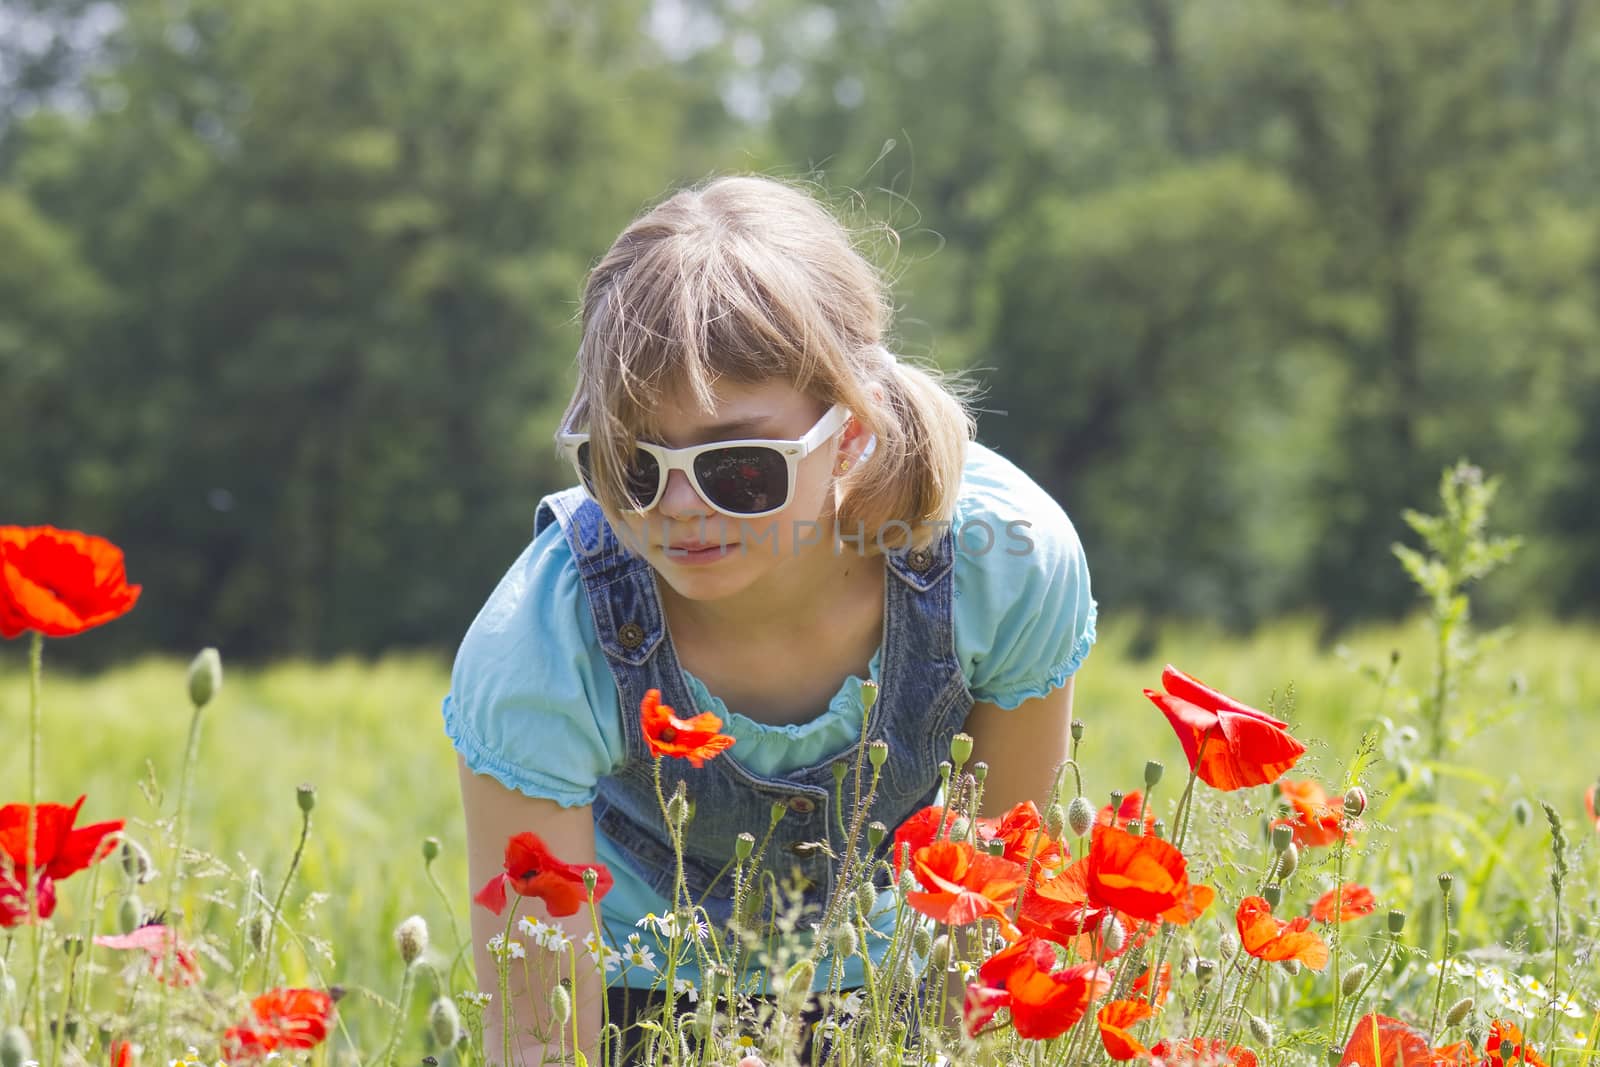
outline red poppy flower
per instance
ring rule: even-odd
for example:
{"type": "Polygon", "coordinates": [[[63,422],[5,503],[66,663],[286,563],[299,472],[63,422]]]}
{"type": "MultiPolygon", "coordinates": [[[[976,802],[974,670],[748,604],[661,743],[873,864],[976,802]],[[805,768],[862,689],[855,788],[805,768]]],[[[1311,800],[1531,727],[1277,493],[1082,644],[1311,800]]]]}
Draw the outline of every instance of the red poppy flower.
{"type": "Polygon", "coordinates": [[[660,690],[650,689],[641,701],[641,720],[648,749],[653,757],[673,757],[686,759],[696,768],[702,767],[706,761],[735,744],[735,739],[719,732],[723,724],[720,718],[709,712],[700,713],[687,720],[678,718],[671,707],[660,703],[660,690]]]}
{"type": "Polygon", "coordinates": [[[1321,922],[1346,922],[1369,914],[1375,910],[1376,902],[1369,888],[1355,883],[1346,883],[1327,892],[1316,901],[1311,910],[1311,918],[1321,922]]]}
{"type": "Polygon", "coordinates": [[[1229,791],[1272,782],[1292,767],[1306,749],[1287,732],[1287,724],[1240,703],[1196,681],[1169,665],[1161,675],[1166,694],[1144,689],[1145,695],[1162,710],[1177,734],[1191,768],[1202,781],[1220,790],[1229,791]]]}
{"type": "Polygon", "coordinates": [[[1182,926],[1199,915],[1214,896],[1209,887],[1191,885],[1187,879],[1185,858],[1177,848],[1163,839],[1146,835],[1135,835],[1113,827],[1095,827],[1085,877],[1090,902],[1114,909],[1130,918],[1151,922],[1164,919],[1182,926]]]}
{"type": "Polygon", "coordinates": [[[1485,1046],[1484,1067],[1546,1067],[1545,1062],[1533,1048],[1525,1046],[1523,1036],[1518,1026],[1510,1021],[1494,1020],[1490,1024],[1485,1046]],[[1509,1059],[1501,1056],[1501,1044],[1509,1041],[1512,1047],[1509,1059]]]}
{"type": "Polygon", "coordinates": [[[113,1040],[110,1045],[108,1051],[109,1067],[133,1067],[135,1061],[133,1045],[124,1040],[113,1040]]]}
{"type": "MultiPolygon", "coordinates": [[[[55,908],[54,882],[66,878],[107,856],[115,844],[106,838],[121,831],[125,822],[116,819],[73,829],[73,824],[86,798],[80,796],[74,805],[40,804],[34,812],[34,860],[39,918],[50,918],[55,908]]],[[[27,866],[27,839],[30,808],[25,804],[10,804],[0,807],[0,852],[7,862],[0,863],[0,927],[12,927],[28,920],[25,873],[27,866]]]]}
{"type": "Polygon", "coordinates": [[[326,1039],[332,1026],[335,998],[326,992],[300,988],[279,988],[257,997],[252,1003],[252,1018],[226,1031],[223,1037],[224,1052],[230,1059],[263,1057],[274,1051],[312,1048],[326,1039]]]}
{"type": "Polygon", "coordinates": [[[910,816],[896,829],[893,839],[892,859],[898,875],[905,865],[907,856],[930,844],[942,834],[947,837],[956,819],[955,815],[938,806],[926,806],[910,816]]]}
{"type": "Polygon", "coordinates": [[[72,636],[112,620],[131,610],[140,595],[141,587],[127,585],[123,554],[114,544],[98,537],[47,526],[28,527],[0,526],[0,636],[11,640],[30,630],[52,637],[72,636]]]}
{"type": "MultiPolygon", "coordinates": [[[[1170,992],[1172,967],[1171,963],[1162,963],[1156,988],[1156,997],[1155,1004],[1158,1008],[1164,1005],[1170,992]]],[[[1131,991],[1135,993],[1142,993],[1148,990],[1152,972],[1147,968],[1132,984],[1131,991]]]]}
{"type": "Polygon", "coordinates": [[[992,957],[979,968],[979,982],[968,986],[964,1002],[964,1019],[968,1034],[973,1036],[1002,1007],[1010,1009],[1013,1026],[1020,1037],[1043,1040],[1061,1036],[1084,1016],[1091,1001],[1110,989],[1110,973],[1092,964],[1083,964],[1052,972],[1057,960],[1054,948],[1038,938],[1025,938],[992,957]]]}
{"type": "Polygon", "coordinates": [[[1153,1014],[1150,1005],[1143,1000],[1122,999],[1109,1002],[1100,1008],[1096,1017],[1102,1042],[1109,1057],[1117,1061],[1124,1061],[1150,1055],[1149,1049],[1131,1033],[1131,1027],[1153,1014]]]}
{"type": "Polygon", "coordinates": [[[1152,1067],[1257,1067],[1257,1057],[1252,1050],[1239,1046],[1228,1046],[1220,1039],[1195,1038],[1176,1040],[1163,1040],[1150,1049],[1152,1067]]]}
{"type": "Polygon", "coordinates": [[[511,837],[507,843],[504,856],[504,872],[494,876],[473,898],[498,916],[505,911],[507,885],[523,896],[540,898],[552,917],[572,916],[588,901],[589,895],[584,883],[584,871],[592,869],[597,875],[593,898],[598,902],[613,886],[613,876],[602,863],[570,865],[556,859],[537,835],[530,832],[522,832],[511,837]]]}
{"type": "MultiPolygon", "coordinates": [[[[1470,1067],[1478,1067],[1478,1058],[1465,1041],[1435,1049],[1430,1047],[1425,1033],[1399,1020],[1371,1012],[1357,1021],[1341,1057],[1338,1067],[1470,1067]]],[[[1498,1049],[1498,1042],[1492,1042],[1491,1047],[1498,1049]]]]}
{"type": "Polygon", "coordinates": [[[1293,840],[1300,847],[1328,847],[1338,842],[1342,834],[1348,836],[1342,798],[1331,798],[1323,787],[1313,780],[1287,781],[1279,782],[1281,795],[1293,806],[1294,812],[1292,816],[1275,820],[1272,825],[1287,825],[1293,829],[1293,840]]]}
{"type": "MultiPolygon", "coordinates": [[[[1124,796],[1119,806],[1114,809],[1109,803],[1097,812],[1096,825],[1120,828],[1126,830],[1129,822],[1139,822],[1141,810],[1145,807],[1142,791],[1134,790],[1124,796]]],[[[1144,833],[1150,833],[1156,820],[1155,814],[1151,811],[1146,811],[1143,817],[1144,833]]]]}
{"type": "Polygon", "coordinates": [[[140,927],[126,935],[100,935],[93,938],[94,944],[103,947],[121,950],[141,949],[148,954],[150,973],[158,976],[158,980],[170,985],[190,985],[203,976],[194,952],[179,942],[175,931],[164,925],[152,923],[140,927]],[[170,945],[176,970],[171,978],[161,973],[170,945]]]}
{"type": "Polygon", "coordinates": [[[1061,843],[1046,833],[1039,811],[1030,799],[1016,805],[998,819],[979,818],[977,824],[980,835],[988,841],[1001,841],[1005,845],[1001,857],[1026,866],[1031,861],[1038,868],[1052,869],[1060,865],[1064,857],[1061,843]]]}
{"type": "Polygon", "coordinates": [[[1264,898],[1252,896],[1241,901],[1236,918],[1237,928],[1244,948],[1251,955],[1267,961],[1297,960],[1313,970],[1321,971],[1329,961],[1329,950],[1322,938],[1308,929],[1310,920],[1303,915],[1286,922],[1273,918],[1270,906],[1264,898]]]}
{"type": "Polygon", "coordinates": [[[973,845],[964,841],[936,841],[913,854],[912,868],[918,881],[926,891],[907,893],[905,902],[914,909],[939,921],[956,925],[968,924],[986,916],[1000,920],[1002,932],[1014,940],[1016,933],[1005,913],[1015,903],[1017,895],[1026,880],[1026,872],[1022,866],[1000,857],[977,851],[973,845]]]}
{"type": "Polygon", "coordinates": [[[1600,813],[1597,813],[1597,791],[1600,791],[1600,783],[1589,786],[1584,795],[1585,810],[1596,832],[1600,832],[1600,813]]]}

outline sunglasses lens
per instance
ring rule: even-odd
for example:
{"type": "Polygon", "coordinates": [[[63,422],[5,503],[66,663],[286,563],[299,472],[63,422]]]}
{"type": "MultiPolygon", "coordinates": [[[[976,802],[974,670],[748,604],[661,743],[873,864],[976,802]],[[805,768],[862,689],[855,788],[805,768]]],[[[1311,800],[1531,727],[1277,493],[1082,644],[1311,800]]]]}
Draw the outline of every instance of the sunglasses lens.
{"type": "MultiPolygon", "coordinates": [[[[642,450],[636,450],[625,480],[627,493],[637,507],[643,509],[655,501],[660,479],[660,467],[655,457],[642,450]]],[[[577,449],[578,468],[586,488],[593,492],[594,482],[591,464],[590,444],[586,442],[579,445],[577,449]]]]}
{"type": "Polygon", "coordinates": [[[758,514],[779,509],[785,504],[788,492],[788,465],[783,455],[775,449],[764,447],[731,447],[705,452],[694,459],[694,470],[697,482],[707,501],[720,508],[736,514],[758,514]]]}

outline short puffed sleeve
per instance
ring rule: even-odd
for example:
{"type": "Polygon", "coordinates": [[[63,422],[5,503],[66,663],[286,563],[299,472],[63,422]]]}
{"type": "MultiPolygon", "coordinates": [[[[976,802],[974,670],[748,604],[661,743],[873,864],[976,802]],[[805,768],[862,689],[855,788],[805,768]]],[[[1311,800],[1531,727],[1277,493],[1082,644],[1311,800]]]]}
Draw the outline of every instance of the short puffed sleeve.
{"type": "Polygon", "coordinates": [[[953,528],[955,539],[955,644],[974,699],[1009,709],[1060,686],[1081,666],[1095,639],[1097,605],[1093,599],[1085,553],[1073,525],[1059,505],[1019,468],[976,442],[970,447],[953,528]]]}
{"type": "Polygon", "coordinates": [[[592,803],[597,782],[619,766],[624,756],[617,691],[596,640],[593,622],[572,553],[558,523],[552,523],[535,538],[498,584],[468,630],[455,658],[450,691],[443,701],[444,728],[468,768],[531,796],[552,799],[567,807],[592,803]]]}

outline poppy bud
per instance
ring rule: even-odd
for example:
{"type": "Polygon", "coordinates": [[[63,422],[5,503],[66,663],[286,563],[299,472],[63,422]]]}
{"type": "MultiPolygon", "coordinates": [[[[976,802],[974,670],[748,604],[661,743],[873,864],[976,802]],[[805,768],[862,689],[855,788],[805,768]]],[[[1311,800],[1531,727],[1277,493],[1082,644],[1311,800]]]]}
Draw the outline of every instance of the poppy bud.
{"type": "Polygon", "coordinates": [[[408,967],[424,955],[428,948],[429,936],[425,920],[419,915],[413,915],[402,922],[396,929],[394,935],[397,947],[403,961],[408,967]]]}
{"type": "Polygon", "coordinates": [[[1214,977],[1217,965],[1212,959],[1200,958],[1195,961],[1195,975],[1198,983],[1202,988],[1214,977]]]}
{"type": "Polygon", "coordinates": [[[21,1067],[24,1063],[32,1060],[33,1056],[31,1044],[27,1035],[18,1025],[7,1028],[0,1036],[0,1067],[21,1067]]]}
{"type": "Polygon", "coordinates": [[[1448,1010],[1445,1017],[1445,1027],[1458,1025],[1464,1020],[1474,1007],[1475,1001],[1473,997],[1469,996],[1456,1001],[1448,1010]]]}
{"type": "Polygon", "coordinates": [[[1272,883],[1264,887],[1262,891],[1262,896],[1269,906],[1275,909],[1280,902],[1282,890],[1280,884],[1276,883],[1272,883]]]}
{"type": "Polygon", "coordinates": [[[835,928],[830,939],[830,947],[835,956],[841,959],[849,958],[856,954],[859,946],[859,939],[854,926],[847,922],[835,928]]]}
{"type": "Polygon", "coordinates": [[[1044,826],[1047,834],[1054,838],[1060,838],[1066,830],[1066,817],[1064,808],[1057,802],[1052,802],[1047,808],[1044,814],[1044,826]]]}
{"type": "Polygon", "coordinates": [[[962,765],[971,757],[973,749],[973,738],[964,732],[955,734],[951,740],[949,749],[952,761],[956,765],[962,765]]]}
{"type": "Polygon", "coordinates": [[[1388,912],[1387,922],[1389,933],[1397,935],[1403,931],[1406,921],[1406,912],[1399,910],[1392,910],[1388,912]]]}
{"type": "Polygon", "coordinates": [[[877,904],[877,888],[869,881],[864,881],[857,886],[856,893],[856,900],[858,908],[863,916],[870,914],[877,904]]]}
{"type": "Polygon", "coordinates": [[[1252,1013],[1246,1013],[1247,1017],[1248,1028],[1257,1041],[1263,1046],[1272,1047],[1274,1036],[1272,1027],[1264,1020],[1252,1013]]]}
{"type": "Polygon", "coordinates": [[[1274,851],[1278,853],[1284,852],[1293,842],[1293,827],[1283,824],[1278,824],[1271,827],[1271,844],[1274,851]]]}
{"type": "Polygon", "coordinates": [[[1164,770],[1164,764],[1156,760],[1148,760],[1144,768],[1144,783],[1147,790],[1151,789],[1161,780],[1164,770]]]}
{"type": "Polygon", "coordinates": [[[264,949],[267,927],[266,918],[260,913],[251,915],[246,927],[246,938],[254,951],[259,952],[264,949]]]}
{"type": "Polygon", "coordinates": [[[889,753],[889,746],[886,741],[879,739],[870,743],[868,747],[868,761],[874,769],[881,769],[886,763],[889,753]]]}
{"type": "Polygon", "coordinates": [[[1341,981],[1341,990],[1343,995],[1348,997],[1353,996],[1359,991],[1368,971],[1367,964],[1358,962],[1352,966],[1345,973],[1341,981]]]}
{"type": "Polygon", "coordinates": [[[138,842],[124,835],[121,846],[121,861],[125,874],[135,882],[141,884],[148,882],[153,876],[153,867],[148,853],[138,842]]]}
{"type": "Polygon", "coordinates": [[[778,1006],[780,1011],[790,1014],[796,1013],[802,1010],[810,997],[812,984],[815,976],[815,963],[807,957],[794,964],[785,975],[783,987],[778,996],[778,1006]]]}
{"type": "Polygon", "coordinates": [[[1280,965],[1285,972],[1291,976],[1297,976],[1301,973],[1302,965],[1298,960],[1292,959],[1280,961],[1280,965]]]}
{"type": "Polygon", "coordinates": [[[925,926],[919,925],[913,931],[911,944],[913,953],[920,958],[926,958],[931,952],[933,937],[929,930],[925,926]]]}
{"type": "Polygon", "coordinates": [[[1527,826],[1532,820],[1532,810],[1531,805],[1525,798],[1519,797],[1512,804],[1512,814],[1518,826],[1523,827],[1527,826]]]}
{"type": "Polygon", "coordinates": [[[1074,719],[1070,725],[1071,738],[1075,742],[1081,742],[1084,734],[1085,726],[1084,721],[1080,719],[1074,719]]]}
{"type": "Polygon", "coordinates": [[[592,900],[598,881],[598,873],[596,869],[592,867],[586,867],[583,871],[581,877],[587,893],[592,900]]]}
{"type": "Polygon", "coordinates": [[[860,697],[864,712],[870,712],[876,703],[878,696],[878,686],[876,682],[868,680],[861,684],[860,697]]]}
{"type": "Polygon", "coordinates": [[[208,647],[202,650],[193,660],[188,668],[187,679],[188,692],[192,703],[196,709],[205,707],[220,689],[222,682],[222,666],[219,653],[215,648],[208,647]]]}
{"type": "Polygon", "coordinates": [[[1343,807],[1345,815],[1352,819],[1360,818],[1365,812],[1368,802],[1367,796],[1363,788],[1359,786],[1353,786],[1344,794],[1343,807]]]}
{"type": "Polygon", "coordinates": [[[1108,913],[1101,920],[1098,931],[1101,943],[1107,955],[1111,956],[1120,952],[1126,941],[1125,931],[1121,923],[1115,916],[1108,913]]]}
{"type": "Polygon", "coordinates": [[[303,813],[308,814],[312,812],[316,805],[316,787],[309,783],[302,783],[297,788],[296,793],[298,806],[303,813]]]}
{"type": "Polygon", "coordinates": [[[555,1024],[559,1027],[563,1026],[569,1021],[572,1007],[570,994],[565,986],[559,983],[551,986],[548,996],[549,1008],[555,1024]]]}
{"type": "Polygon", "coordinates": [[[970,776],[974,781],[981,784],[985,781],[989,770],[988,764],[981,760],[974,763],[971,769],[970,776]]]}
{"type": "Polygon", "coordinates": [[[933,940],[927,957],[929,969],[937,973],[945,972],[949,968],[951,957],[951,945],[950,938],[946,935],[941,935],[933,940]]]}
{"type": "Polygon", "coordinates": [[[448,997],[440,996],[435,998],[430,1006],[428,1014],[428,1025],[433,1038],[437,1045],[443,1048],[452,1048],[461,1040],[462,1034],[460,1016],[455,1004],[448,997]]]}
{"type": "Polygon", "coordinates": [[[422,854],[425,864],[430,864],[440,855],[441,843],[437,837],[429,836],[422,841],[422,854]]]}
{"type": "Polygon", "coordinates": [[[874,820],[867,826],[867,837],[870,850],[876,850],[882,843],[888,835],[887,827],[880,821],[874,820]]]}
{"type": "Polygon", "coordinates": [[[1075,835],[1081,837],[1088,833],[1094,824],[1095,814],[1091,803],[1085,796],[1076,796],[1069,804],[1067,808],[1067,823],[1075,835]]]}
{"type": "Polygon", "coordinates": [[[755,842],[754,836],[748,832],[742,832],[735,839],[735,855],[737,860],[741,862],[747,861],[753,853],[755,842]]]}
{"type": "Polygon", "coordinates": [[[680,788],[668,799],[666,807],[666,816],[669,824],[675,828],[681,828],[688,819],[689,811],[687,796],[681,787],[682,783],[680,781],[680,788]]]}
{"type": "Polygon", "coordinates": [[[1282,879],[1287,879],[1298,867],[1298,847],[1291,842],[1289,846],[1279,854],[1277,864],[1277,876],[1282,879]]]}
{"type": "Polygon", "coordinates": [[[70,934],[63,937],[63,953],[69,959],[73,959],[82,954],[85,946],[84,938],[80,935],[70,934]]]}
{"type": "Polygon", "coordinates": [[[122,934],[130,934],[142,924],[143,914],[143,906],[142,902],[136,893],[131,892],[122,900],[118,910],[118,928],[122,934]]]}
{"type": "Polygon", "coordinates": [[[849,770],[847,761],[843,760],[836,760],[831,766],[831,770],[836,788],[842,785],[844,779],[849,770]]]}

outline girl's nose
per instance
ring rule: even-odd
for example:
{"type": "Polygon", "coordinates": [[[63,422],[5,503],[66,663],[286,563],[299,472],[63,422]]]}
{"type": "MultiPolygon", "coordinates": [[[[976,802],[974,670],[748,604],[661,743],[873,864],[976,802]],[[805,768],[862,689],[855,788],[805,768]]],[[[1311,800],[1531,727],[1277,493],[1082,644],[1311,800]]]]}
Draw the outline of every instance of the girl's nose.
{"type": "Polygon", "coordinates": [[[713,511],[699,495],[691,481],[683,471],[673,470],[668,473],[667,482],[656,508],[664,517],[675,519],[692,518],[709,515],[713,511]]]}

